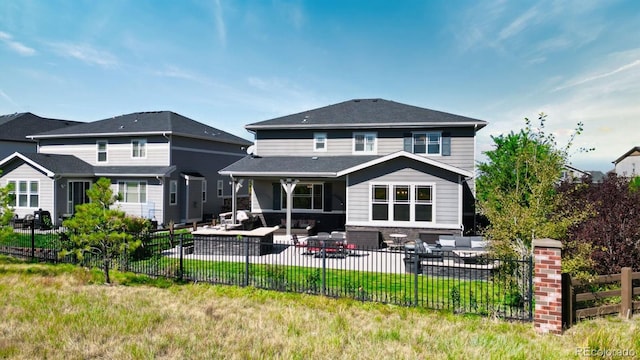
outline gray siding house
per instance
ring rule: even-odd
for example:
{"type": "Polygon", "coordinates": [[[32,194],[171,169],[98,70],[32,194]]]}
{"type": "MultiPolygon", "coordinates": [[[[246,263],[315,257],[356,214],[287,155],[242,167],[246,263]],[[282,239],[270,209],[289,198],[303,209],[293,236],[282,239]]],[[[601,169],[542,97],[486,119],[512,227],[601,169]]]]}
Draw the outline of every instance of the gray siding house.
{"type": "Polygon", "coordinates": [[[120,193],[123,197],[116,205],[129,214],[157,220],[159,224],[171,222],[180,223],[199,221],[208,216],[213,216],[222,211],[224,201],[231,198],[231,187],[227,178],[218,174],[218,170],[244,156],[251,142],[169,111],[134,113],[35,134],[28,137],[38,143],[38,153],[16,152],[0,161],[1,176],[0,185],[14,184],[16,197],[15,210],[20,217],[40,209],[51,211],[54,220],[73,215],[76,205],[87,202],[86,191],[97,178],[106,177],[111,179],[114,192],[120,193]]]}
{"type": "Polygon", "coordinates": [[[37,152],[37,142],[32,139],[26,137],[37,132],[42,132],[66,127],[78,124],[80,123],[75,121],[45,118],[44,118],[28,112],[24,113],[18,113],[0,116],[0,160],[16,152],[37,152]]]}
{"type": "Polygon", "coordinates": [[[222,169],[221,174],[231,176],[234,181],[251,178],[253,189],[251,196],[252,212],[262,214],[268,225],[285,225],[289,234],[291,225],[315,222],[318,231],[345,230],[349,232],[374,230],[385,236],[394,232],[400,232],[414,238],[425,234],[459,234],[474,227],[474,204],[475,140],[476,132],[488,124],[484,121],[380,99],[356,99],[291,115],[246,125],[246,129],[255,135],[255,144],[250,150],[250,155],[222,169]]]}
{"type": "Polygon", "coordinates": [[[614,166],[614,171],[618,176],[631,177],[637,176],[640,172],[640,146],[635,146],[628,151],[613,162],[614,166]]]}

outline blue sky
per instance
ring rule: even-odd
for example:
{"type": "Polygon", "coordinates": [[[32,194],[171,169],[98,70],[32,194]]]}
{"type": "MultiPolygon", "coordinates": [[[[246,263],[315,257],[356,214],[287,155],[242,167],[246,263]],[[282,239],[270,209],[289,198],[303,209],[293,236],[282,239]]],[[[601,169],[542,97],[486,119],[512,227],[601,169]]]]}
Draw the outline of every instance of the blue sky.
{"type": "Polygon", "coordinates": [[[525,116],[534,120],[541,111],[549,115],[546,126],[563,144],[580,120],[585,126],[574,147],[596,147],[589,153],[575,152],[570,159],[574,165],[587,170],[612,170],[612,161],[640,142],[640,1],[490,1],[347,1],[223,1],[110,0],[106,1],[8,0],[0,2],[0,114],[29,111],[41,116],[86,121],[91,121],[138,111],[170,110],[251,140],[243,125],[355,98],[381,98],[486,120],[491,124],[478,133],[478,153],[491,148],[491,136],[523,128],[525,116]]]}

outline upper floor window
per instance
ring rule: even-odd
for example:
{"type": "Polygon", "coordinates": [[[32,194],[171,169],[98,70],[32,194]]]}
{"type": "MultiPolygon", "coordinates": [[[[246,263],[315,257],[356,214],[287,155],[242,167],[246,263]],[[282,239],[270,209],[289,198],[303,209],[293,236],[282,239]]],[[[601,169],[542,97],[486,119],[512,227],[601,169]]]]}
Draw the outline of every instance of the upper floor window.
{"type": "Polygon", "coordinates": [[[147,195],[147,185],[146,181],[119,181],[118,184],[118,192],[122,197],[121,201],[125,203],[146,203],[147,195]]]}
{"type": "Polygon", "coordinates": [[[202,202],[205,203],[207,202],[207,182],[206,180],[202,180],[202,202]]]}
{"type": "Polygon", "coordinates": [[[325,133],[314,133],[314,151],[327,151],[327,134],[325,133]]]}
{"type": "Polygon", "coordinates": [[[354,147],[353,149],[354,153],[376,153],[376,133],[354,133],[354,147]]]}
{"type": "Polygon", "coordinates": [[[219,197],[223,197],[224,183],[224,181],[222,180],[218,180],[217,183],[217,196],[219,197]]]}
{"type": "Polygon", "coordinates": [[[169,199],[170,205],[176,205],[177,203],[177,191],[178,185],[177,180],[171,180],[169,184],[169,199]]]}
{"type": "Polygon", "coordinates": [[[132,157],[135,158],[146,158],[146,143],[147,143],[146,139],[135,139],[131,141],[132,147],[132,157]]]}
{"type": "Polygon", "coordinates": [[[413,133],[413,153],[417,154],[440,155],[441,153],[441,133],[437,132],[427,132],[423,133],[413,133]]]}
{"type": "Polygon", "coordinates": [[[8,182],[10,190],[9,204],[10,206],[27,208],[39,208],[39,181],[30,180],[12,180],[8,182]]]}
{"type": "Polygon", "coordinates": [[[107,144],[108,144],[106,140],[99,140],[96,142],[97,150],[97,162],[107,162],[107,144]]]}

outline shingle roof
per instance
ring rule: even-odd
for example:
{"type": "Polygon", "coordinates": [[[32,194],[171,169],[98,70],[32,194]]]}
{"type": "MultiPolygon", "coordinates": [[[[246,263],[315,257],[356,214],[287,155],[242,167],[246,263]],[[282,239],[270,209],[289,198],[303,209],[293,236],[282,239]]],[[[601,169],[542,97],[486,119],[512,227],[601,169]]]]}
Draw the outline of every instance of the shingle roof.
{"type": "Polygon", "coordinates": [[[267,176],[294,177],[327,177],[332,178],[339,177],[358,170],[399,158],[408,158],[468,177],[472,176],[472,173],[432,159],[402,151],[381,156],[372,155],[368,156],[301,156],[284,156],[256,157],[248,156],[222,169],[218,172],[223,175],[263,177],[267,176]]]}
{"type": "Polygon", "coordinates": [[[423,108],[382,99],[356,99],[281,117],[246,125],[245,128],[250,131],[263,129],[300,128],[352,128],[409,127],[474,126],[481,128],[487,125],[486,121],[429,109],[423,108]]]}
{"type": "Polygon", "coordinates": [[[92,165],[72,155],[47,154],[39,153],[20,153],[22,155],[33,163],[39,165],[43,168],[50,171],[54,174],[59,175],[72,176],[88,176],[93,175],[94,170],[92,165]]]}
{"type": "Polygon", "coordinates": [[[102,176],[106,177],[113,176],[164,176],[168,175],[175,170],[175,166],[97,166],[93,168],[95,176],[102,176]]]}
{"type": "Polygon", "coordinates": [[[243,158],[219,171],[222,174],[251,174],[272,175],[285,174],[303,176],[306,174],[308,176],[331,176],[340,171],[381,157],[379,156],[328,156],[324,157],[294,156],[282,156],[258,157],[247,156],[243,158]]]}
{"type": "Polygon", "coordinates": [[[34,135],[34,139],[46,138],[101,136],[123,136],[132,135],[136,136],[143,135],[160,134],[175,135],[243,145],[251,145],[250,141],[201,123],[170,111],[158,111],[156,112],[141,112],[128,114],[83,124],[68,128],[39,133],[34,135]]]}
{"type": "Polygon", "coordinates": [[[40,153],[15,153],[0,161],[0,167],[16,159],[20,159],[29,163],[44,172],[49,176],[57,175],[64,176],[103,176],[107,177],[112,176],[164,176],[168,175],[175,170],[175,166],[94,166],[72,155],[48,154],[40,153]]]}
{"type": "Polygon", "coordinates": [[[33,140],[27,138],[27,136],[39,132],[69,127],[74,125],[81,124],[80,122],[67,120],[44,118],[28,112],[24,113],[18,113],[0,116],[0,140],[29,142],[33,140]]]}

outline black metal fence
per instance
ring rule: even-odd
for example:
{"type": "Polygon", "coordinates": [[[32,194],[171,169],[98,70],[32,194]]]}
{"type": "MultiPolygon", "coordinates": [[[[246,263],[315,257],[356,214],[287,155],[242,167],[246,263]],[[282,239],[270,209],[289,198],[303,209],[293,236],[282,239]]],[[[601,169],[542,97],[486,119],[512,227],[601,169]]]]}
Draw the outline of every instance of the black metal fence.
{"type": "MultiPolygon", "coordinates": [[[[407,250],[393,251],[386,249],[358,249],[343,243],[322,242],[303,245],[269,240],[258,244],[243,237],[222,238],[199,236],[196,242],[190,233],[156,232],[141,238],[143,245],[111,262],[111,269],[180,280],[253,287],[272,290],[351,298],[359,300],[454,311],[530,321],[533,317],[533,301],[532,284],[533,262],[531,257],[517,259],[493,258],[484,253],[478,256],[451,251],[425,256],[407,250]]],[[[77,262],[73,257],[59,258],[58,254],[62,247],[61,233],[56,230],[37,230],[32,228],[14,230],[12,236],[0,243],[0,253],[28,259],[55,262],[77,262]]],[[[86,257],[81,265],[100,266],[97,257],[86,257]]]]}

